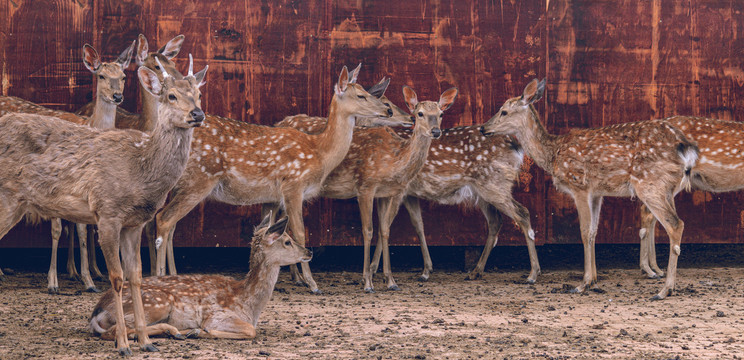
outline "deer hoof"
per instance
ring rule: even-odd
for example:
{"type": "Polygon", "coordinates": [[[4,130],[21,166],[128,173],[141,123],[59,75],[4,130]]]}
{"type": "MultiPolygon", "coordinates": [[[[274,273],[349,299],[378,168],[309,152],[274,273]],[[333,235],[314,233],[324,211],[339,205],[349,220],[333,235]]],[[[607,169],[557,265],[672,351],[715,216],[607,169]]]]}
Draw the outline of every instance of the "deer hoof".
{"type": "Polygon", "coordinates": [[[311,290],[311,293],[315,295],[321,295],[324,293],[318,288],[311,290]]]}
{"type": "Polygon", "coordinates": [[[584,292],[584,289],[580,288],[581,287],[577,287],[570,290],[569,293],[575,294],[579,294],[584,292]]]}
{"type": "Polygon", "coordinates": [[[536,283],[536,281],[537,280],[528,278],[526,281],[526,283],[532,285],[536,283]]]}
{"type": "Polygon", "coordinates": [[[122,356],[132,356],[133,354],[130,348],[128,347],[124,348],[122,348],[118,349],[119,355],[122,356]]]}
{"type": "Polygon", "coordinates": [[[51,287],[53,288],[48,288],[48,293],[51,294],[59,294],[59,288],[57,287],[51,287]]]}
{"type": "Polygon", "coordinates": [[[662,300],[665,298],[663,297],[658,294],[656,295],[655,295],[650,299],[653,301],[662,300]]]}
{"type": "Polygon", "coordinates": [[[185,336],[187,338],[196,338],[200,335],[201,331],[200,329],[192,329],[192,330],[188,332],[185,336]]]}
{"type": "Polygon", "coordinates": [[[420,277],[419,275],[418,281],[423,282],[427,282],[429,279],[429,275],[421,275],[420,277]]]}
{"type": "Polygon", "coordinates": [[[179,333],[175,333],[177,334],[170,334],[170,335],[173,339],[180,340],[186,340],[187,338],[188,337],[179,333]]]}
{"type": "Polygon", "coordinates": [[[396,285],[391,285],[393,286],[388,286],[388,290],[393,291],[401,291],[401,289],[396,285]]]}
{"type": "Polygon", "coordinates": [[[482,274],[479,272],[470,272],[466,278],[464,279],[469,281],[476,280],[482,278],[482,274]]]}
{"type": "Polygon", "coordinates": [[[370,294],[375,293],[374,289],[370,287],[371,288],[365,288],[364,291],[365,293],[369,293],[370,294]]]}
{"type": "Polygon", "coordinates": [[[158,352],[159,350],[158,348],[153,345],[155,344],[150,343],[149,344],[145,344],[141,347],[143,351],[150,352],[158,352]]]}
{"type": "Polygon", "coordinates": [[[85,292],[94,293],[100,293],[101,291],[101,290],[94,286],[86,289],[85,292]]]}

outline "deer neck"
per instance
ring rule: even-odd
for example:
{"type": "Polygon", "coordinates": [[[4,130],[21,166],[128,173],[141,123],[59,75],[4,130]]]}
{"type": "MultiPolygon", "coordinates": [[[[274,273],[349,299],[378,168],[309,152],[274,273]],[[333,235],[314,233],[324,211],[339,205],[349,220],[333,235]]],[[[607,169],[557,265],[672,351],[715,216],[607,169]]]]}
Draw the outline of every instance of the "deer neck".
{"type": "Polygon", "coordinates": [[[518,130],[516,136],[521,145],[538,166],[547,172],[552,173],[552,165],[555,145],[557,137],[549,133],[540,122],[536,111],[531,105],[529,109],[530,112],[525,123],[518,130]]]}
{"type": "Polygon", "coordinates": [[[319,154],[323,168],[323,179],[335,168],[340,164],[345,157],[350,147],[353,135],[354,123],[355,120],[352,112],[344,109],[338,105],[337,95],[334,95],[330,108],[327,125],[324,131],[314,136],[315,140],[316,148],[319,154]]]}
{"type": "MultiPolygon", "coordinates": [[[[141,149],[140,157],[133,159],[138,165],[142,172],[144,184],[149,185],[154,193],[161,193],[165,195],[175,184],[182,174],[187,163],[194,128],[184,128],[172,126],[168,121],[158,121],[150,134],[144,132],[139,143],[134,146],[141,149]]],[[[159,117],[164,120],[174,115],[165,107],[160,108],[159,117]]]]}
{"type": "Polygon", "coordinates": [[[425,163],[432,140],[432,138],[426,134],[426,131],[420,127],[415,127],[414,129],[408,145],[402,152],[400,157],[404,160],[406,164],[405,167],[406,171],[410,173],[410,177],[406,178],[412,178],[421,168],[425,163]]]}
{"type": "Polygon", "coordinates": [[[278,278],[280,268],[278,265],[268,264],[252,257],[250,262],[252,265],[248,274],[241,284],[242,293],[238,297],[245,317],[255,328],[257,324],[260,314],[268,303],[278,278]]]}
{"type": "Polygon", "coordinates": [[[152,95],[147,91],[144,88],[140,87],[140,99],[142,106],[142,111],[140,118],[142,121],[140,130],[146,132],[150,132],[154,130],[158,121],[159,111],[158,98],[152,95]]]}
{"type": "Polygon", "coordinates": [[[99,96],[98,96],[95,103],[93,112],[90,117],[88,121],[90,126],[95,128],[104,129],[109,129],[114,128],[117,105],[107,101],[105,101],[99,96]]]}

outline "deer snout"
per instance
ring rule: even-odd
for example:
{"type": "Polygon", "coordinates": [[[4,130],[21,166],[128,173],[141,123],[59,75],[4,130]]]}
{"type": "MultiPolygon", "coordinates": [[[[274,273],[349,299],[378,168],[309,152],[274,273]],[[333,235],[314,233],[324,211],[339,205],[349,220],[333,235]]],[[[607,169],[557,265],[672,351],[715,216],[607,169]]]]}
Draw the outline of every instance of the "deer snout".
{"type": "Polygon", "coordinates": [[[305,249],[305,254],[302,259],[302,262],[309,262],[312,258],[313,255],[312,250],[308,249],[305,249]]]}
{"type": "Polygon", "coordinates": [[[205,116],[203,110],[199,108],[196,108],[189,112],[189,114],[193,120],[188,122],[191,124],[196,122],[196,126],[200,126],[200,123],[204,120],[205,116]]]}
{"type": "Polygon", "coordinates": [[[441,130],[438,128],[434,128],[431,130],[431,134],[434,139],[436,139],[440,138],[441,134],[441,130]]]}
{"type": "Polygon", "coordinates": [[[482,135],[487,136],[492,135],[493,133],[486,130],[485,126],[481,126],[479,129],[482,135]]]}
{"type": "Polygon", "coordinates": [[[123,100],[123,95],[120,93],[114,93],[112,96],[113,101],[118,104],[122,102],[123,100]]]}

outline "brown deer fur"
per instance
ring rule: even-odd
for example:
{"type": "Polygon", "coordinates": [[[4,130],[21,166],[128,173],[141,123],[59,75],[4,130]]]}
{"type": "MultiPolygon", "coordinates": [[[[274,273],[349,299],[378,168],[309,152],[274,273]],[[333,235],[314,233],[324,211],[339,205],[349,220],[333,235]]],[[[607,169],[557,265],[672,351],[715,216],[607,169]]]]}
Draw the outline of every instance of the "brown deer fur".
{"type": "Polygon", "coordinates": [[[549,134],[542,125],[532,104],[541,98],[544,91],[545,81],[532,80],[526,87],[522,96],[507,100],[496,115],[483,126],[484,133],[498,133],[514,135],[537,165],[552,175],[555,186],[573,197],[578,210],[582,240],[584,245],[585,271],[583,283],[574,290],[580,293],[597,281],[594,245],[602,199],[605,196],[637,196],[662,223],[670,237],[670,253],[667,282],[653,299],[662,299],[672,292],[675,284],[677,259],[680,253],[681,236],[684,226],[676,213],[672,196],[682,188],[689,187],[689,171],[696,162],[698,153],[697,147],[667,120],[656,120],[621,124],[593,129],[575,129],[566,134],[556,135],[549,134]]]}
{"type": "MultiPolygon", "coordinates": [[[[700,153],[699,161],[692,169],[690,177],[692,188],[713,192],[724,192],[740,190],[744,187],[744,154],[741,150],[744,143],[744,124],[739,122],[688,116],[674,116],[665,120],[682,131],[688,139],[697,142],[700,153]]],[[[641,267],[649,277],[654,278],[664,276],[663,272],[656,263],[655,244],[655,231],[656,219],[646,206],[641,206],[641,267]]]]}
{"type": "MultiPolygon", "coordinates": [[[[269,301],[278,277],[280,266],[309,261],[312,256],[311,252],[291,239],[285,232],[287,221],[286,217],[272,225],[269,214],[255,230],[251,246],[250,269],[244,280],[240,281],[230,277],[215,275],[190,275],[149,277],[142,280],[142,293],[146,322],[153,325],[148,326],[148,335],[166,334],[179,338],[186,336],[237,339],[250,339],[255,337],[259,316],[269,301]]],[[[113,293],[110,289],[101,298],[94,310],[90,320],[91,330],[107,339],[113,339],[116,334],[113,293]]],[[[124,283],[123,302],[128,333],[132,335],[133,307],[128,283],[124,283]]]]}
{"type": "Polygon", "coordinates": [[[157,351],[145,333],[144,312],[140,296],[141,264],[139,253],[141,231],[144,224],[152,218],[185,168],[194,126],[199,126],[204,117],[200,107],[199,90],[205,71],[183,80],[166,78],[163,86],[149,68],[140,68],[137,73],[152,94],[160,94],[159,120],[151,134],[130,130],[101,130],[77,125],[52,117],[23,114],[10,114],[0,118],[0,166],[17,171],[0,174],[0,237],[4,236],[27,212],[43,218],[60,217],[79,223],[97,224],[112,287],[115,292],[117,323],[121,335],[116,338],[120,354],[131,354],[125,334],[121,295],[123,276],[119,252],[120,245],[132,287],[135,309],[135,324],[140,345],[144,350],[157,351]]]}
{"type": "MultiPolygon", "coordinates": [[[[322,183],[331,171],[342,161],[351,143],[355,116],[388,118],[393,112],[355,82],[359,67],[350,75],[345,66],[339,78],[330,107],[329,123],[324,132],[316,135],[310,135],[291,128],[276,128],[247,123],[216,116],[209,116],[205,126],[195,131],[191,157],[184,175],[173,190],[169,201],[156,218],[158,241],[163,243],[158,248],[158,275],[164,275],[166,247],[172,238],[176,223],[200,202],[207,198],[234,205],[244,205],[266,203],[281,203],[286,210],[293,235],[301,245],[305,245],[305,232],[302,216],[302,204],[304,200],[315,197],[320,191],[322,183]]],[[[314,293],[319,291],[306,262],[302,267],[305,282],[314,293]]]]}

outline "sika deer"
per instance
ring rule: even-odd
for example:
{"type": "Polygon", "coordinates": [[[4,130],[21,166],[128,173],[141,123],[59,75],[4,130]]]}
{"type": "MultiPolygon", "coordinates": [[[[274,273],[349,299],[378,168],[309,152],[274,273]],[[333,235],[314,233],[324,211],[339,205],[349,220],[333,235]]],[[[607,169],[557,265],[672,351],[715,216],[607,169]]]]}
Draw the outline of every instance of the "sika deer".
{"type": "Polygon", "coordinates": [[[522,96],[507,100],[496,115],[491,118],[483,127],[484,134],[497,133],[510,134],[516,137],[536,164],[552,175],[555,186],[573,197],[578,211],[584,252],[585,273],[583,282],[574,291],[582,292],[597,281],[594,245],[603,196],[637,196],[663,225],[670,236],[670,252],[667,282],[654,299],[662,299],[674,290],[677,262],[684,225],[676,213],[673,197],[679,190],[690,186],[690,171],[698,157],[698,148],[667,120],[654,120],[620,124],[594,129],[575,129],[566,134],[556,135],[549,134],[539,121],[538,115],[532,104],[543,96],[545,81],[532,80],[526,87],[522,96]]]}
{"type": "MultiPolygon", "coordinates": [[[[95,108],[92,114],[85,123],[93,128],[108,129],[114,128],[114,120],[117,107],[123,100],[123,93],[125,78],[124,70],[129,66],[134,48],[134,40],[131,45],[120,54],[115,62],[102,62],[97,52],[92,46],[85,44],[83,48],[83,62],[87,69],[97,77],[95,108]]],[[[79,235],[81,264],[80,276],[88,292],[100,292],[92,281],[88,261],[87,238],[87,224],[77,224],[77,231],[79,235]]],[[[61,219],[56,218],[52,220],[52,252],[48,277],[48,292],[53,293],[59,293],[57,274],[57,252],[59,240],[62,230],[61,219]]],[[[68,259],[67,268],[70,276],[77,276],[74,257],[74,234],[72,229],[68,229],[70,244],[68,250],[68,259]]],[[[102,276],[96,266],[93,272],[98,276],[102,276]]],[[[95,243],[92,243],[92,253],[95,254],[95,243]]]]}
{"type": "MultiPolygon", "coordinates": [[[[244,205],[266,203],[281,203],[285,208],[289,218],[289,225],[299,244],[305,245],[305,232],[302,216],[302,202],[316,196],[320,191],[321,185],[330,172],[341,162],[349,149],[356,117],[388,118],[393,114],[391,110],[355,83],[360,66],[350,74],[344,66],[337,83],[330,107],[328,127],[321,133],[316,135],[306,134],[294,129],[267,127],[209,115],[207,124],[196,131],[190,159],[185,174],[173,189],[169,202],[156,217],[158,240],[162,243],[158,248],[158,275],[164,275],[166,249],[171,240],[176,223],[200,202],[207,198],[234,205],[244,205]]],[[[305,282],[315,294],[319,291],[306,262],[302,266],[305,282]]]]}
{"type": "MultiPolygon", "coordinates": [[[[149,47],[146,37],[140,33],[138,37],[135,58],[137,65],[147,67],[158,75],[160,81],[163,81],[161,69],[176,79],[180,79],[184,76],[175,68],[175,64],[171,60],[179,53],[185,38],[182,34],[173,38],[156,52],[149,52],[149,47]]],[[[143,111],[137,115],[117,107],[115,126],[121,129],[134,129],[147,132],[151,132],[157,122],[158,106],[158,98],[149,94],[140,83],[139,95],[143,111]]],[[[149,244],[148,249],[150,254],[151,274],[155,274],[156,261],[155,250],[155,230],[153,222],[149,222],[145,227],[145,235],[149,244]]],[[[91,102],[80,109],[75,113],[87,116],[94,110],[95,102],[91,102]]],[[[91,252],[91,267],[93,272],[100,274],[95,261],[95,252],[91,252]]],[[[92,239],[94,234],[91,227],[88,232],[88,236],[92,239]]],[[[175,275],[175,267],[171,273],[175,275]]]]}
{"type": "MultiPolygon", "coordinates": [[[[189,275],[149,277],[142,280],[142,294],[146,321],[149,325],[146,330],[149,336],[165,334],[181,339],[190,336],[206,338],[251,339],[255,337],[257,324],[261,313],[270,299],[279,274],[280,266],[310,261],[312,252],[294,241],[285,231],[288,223],[286,216],[273,225],[270,220],[272,216],[268,215],[255,230],[251,247],[250,270],[243,281],[221,275],[189,275]]],[[[112,339],[117,335],[112,291],[107,291],[96,306],[90,319],[91,330],[106,339],[112,339]]],[[[127,325],[127,335],[132,334],[132,305],[131,296],[125,282],[123,300],[127,325]]]]}
{"type": "Polygon", "coordinates": [[[27,213],[43,218],[58,217],[81,223],[97,224],[114,294],[117,328],[117,346],[120,354],[131,355],[126,336],[121,296],[123,282],[122,263],[119,258],[120,247],[132,289],[136,331],[140,345],[145,351],[156,351],[145,331],[144,310],[140,294],[141,274],[141,261],[139,252],[142,227],[165,201],[168,192],[182,174],[187,162],[194,127],[200,125],[204,118],[200,105],[200,87],[207,69],[181,80],[165,77],[163,84],[151,70],[142,67],[138,69],[138,78],[153,95],[159,95],[159,120],[151,134],[130,130],[101,130],[77,125],[51,117],[25,114],[10,114],[0,118],[0,167],[16,171],[0,173],[0,239],[27,213]]]}
{"type": "MultiPolygon", "coordinates": [[[[713,192],[724,192],[740,190],[744,188],[744,157],[741,148],[744,143],[744,124],[739,122],[687,116],[675,116],[665,120],[680,129],[689,139],[697,142],[700,152],[699,162],[693,167],[690,177],[692,188],[713,192]]],[[[646,206],[641,206],[641,228],[640,232],[641,244],[641,267],[650,278],[657,278],[664,275],[656,263],[655,244],[655,231],[656,220],[646,206]]]]}

